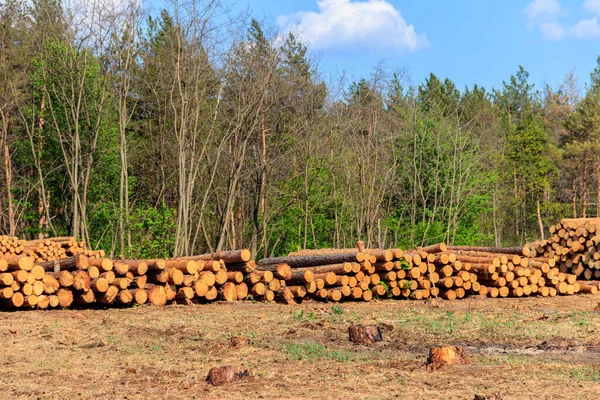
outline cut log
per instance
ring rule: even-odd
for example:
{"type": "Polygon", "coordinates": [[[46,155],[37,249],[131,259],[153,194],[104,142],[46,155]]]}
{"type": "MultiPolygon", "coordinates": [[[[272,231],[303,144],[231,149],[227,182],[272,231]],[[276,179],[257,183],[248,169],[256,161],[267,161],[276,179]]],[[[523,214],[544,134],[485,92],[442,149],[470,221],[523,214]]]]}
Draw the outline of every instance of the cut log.
{"type": "Polygon", "coordinates": [[[447,246],[447,251],[474,251],[494,253],[508,254],[519,255],[523,255],[523,247],[505,247],[507,248],[499,247],[492,247],[470,246],[447,246]]]}
{"type": "Polygon", "coordinates": [[[218,296],[218,291],[216,287],[215,286],[211,286],[205,296],[205,299],[209,301],[211,301],[215,300],[218,296]]]}
{"type": "Polygon", "coordinates": [[[215,283],[218,285],[222,285],[226,283],[228,279],[228,277],[226,269],[222,268],[215,273],[215,283]]]}
{"type": "Polygon", "coordinates": [[[148,293],[148,299],[150,303],[156,306],[165,306],[167,299],[167,295],[164,287],[159,285],[150,285],[148,293]]]}
{"type": "MultiPolygon", "coordinates": [[[[248,295],[248,288],[247,284],[242,282],[243,283],[236,284],[235,287],[236,287],[237,299],[242,300],[244,300],[248,295]]],[[[275,280],[271,282],[277,282],[279,281],[275,280]]]]}
{"type": "Polygon", "coordinates": [[[200,297],[204,297],[207,293],[209,289],[209,286],[205,280],[198,280],[194,285],[194,290],[196,294],[196,296],[200,297]]]}
{"type": "Polygon", "coordinates": [[[195,274],[200,271],[205,267],[203,262],[199,263],[194,260],[165,260],[166,268],[171,268],[176,269],[186,274],[195,274]],[[201,266],[201,268],[198,267],[201,266]]]}
{"type": "Polygon", "coordinates": [[[59,305],[64,308],[68,307],[73,303],[74,299],[73,294],[71,290],[61,288],[57,291],[56,295],[57,295],[59,301],[59,305]]]}
{"type": "Polygon", "coordinates": [[[63,270],[71,271],[82,270],[86,270],[89,266],[89,258],[83,254],[79,254],[74,256],[66,258],[59,259],[37,264],[44,268],[45,271],[53,272],[57,272],[63,270]]]}
{"type": "MultiPolygon", "coordinates": [[[[118,296],[120,291],[118,286],[114,285],[110,285],[106,292],[99,294],[98,297],[97,301],[102,304],[111,304],[115,302],[118,296]]],[[[93,293],[93,290],[89,292],[93,293]]]]}
{"type": "Polygon", "coordinates": [[[293,268],[298,268],[312,266],[345,263],[344,262],[362,261],[363,253],[357,252],[347,252],[349,253],[334,254],[312,255],[304,256],[280,257],[263,259],[258,262],[259,270],[263,266],[285,263],[289,265],[293,268]]]}
{"type": "Polygon", "coordinates": [[[219,295],[223,300],[228,301],[236,301],[237,299],[237,292],[235,284],[232,282],[226,282],[219,290],[219,295]]]}
{"type": "Polygon", "coordinates": [[[127,289],[120,291],[117,297],[117,301],[122,304],[127,305],[132,303],[134,299],[134,297],[131,291],[127,289]]]}
{"type": "Polygon", "coordinates": [[[199,279],[204,281],[206,282],[208,286],[214,286],[215,282],[215,276],[213,272],[209,271],[203,271],[199,273],[199,279]]]}
{"type": "Polygon", "coordinates": [[[85,305],[93,303],[96,301],[95,293],[93,291],[89,290],[87,292],[83,292],[76,295],[74,301],[76,304],[85,305]]]}
{"type": "Polygon", "coordinates": [[[427,253],[437,253],[446,251],[447,247],[448,246],[444,243],[440,243],[438,244],[420,248],[418,248],[418,250],[423,251],[427,253]]]}
{"type": "Polygon", "coordinates": [[[89,275],[84,271],[76,271],[73,275],[73,283],[72,285],[74,289],[78,290],[82,290],[86,291],[90,289],[91,280],[90,279],[89,275]]]}
{"type": "Polygon", "coordinates": [[[111,271],[113,268],[113,261],[109,259],[105,258],[101,258],[99,259],[89,259],[89,265],[92,266],[96,267],[103,271],[111,271]]]}
{"type": "Polygon", "coordinates": [[[137,304],[141,305],[146,303],[148,299],[148,295],[146,291],[146,290],[139,288],[137,289],[132,289],[130,290],[131,292],[134,297],[134,302],[137,304]]]}
{"type": "Polygon", "coordinates": [[[220,252],[186,257],[182,257],[179,259],[194,260],[201,260],[206,261],[219,260],[223,260],[226,264],[231,263],[237,263],[246,262],[250,261],[251,257],[251,252],[247,249],[240,249],[242,250],[222,251],[220,252]]]}
{"type": "Polygon", "coordinates": [[[19,269],[29,271],[33,268],[34,262],[35,261],[33,257],[23,256],[19,256],[3,255],[2,258],[6,264],[3,263],[3,268],[6,267],[3,271],[13,271],[19,269]]]}
{"type": "MultiPolygon", "coordinates": [[[[244,278],[244,274],[242,272],[238,271],[230,271],[225,273],[227,273],[227,280],[230,282],[239,283],[243,282],[244,278]]],[[[271,276],[272,278],[272,274],[271,272],[271,276]]]]}
{"type": "Polygon", "coordinates": [[[92,279],[90,285],[92,290],[97,291],[95,292],[103,293],[107,291],[109,286],[109,284],[105,278],[95,278],[97,279],[92,279]]]}

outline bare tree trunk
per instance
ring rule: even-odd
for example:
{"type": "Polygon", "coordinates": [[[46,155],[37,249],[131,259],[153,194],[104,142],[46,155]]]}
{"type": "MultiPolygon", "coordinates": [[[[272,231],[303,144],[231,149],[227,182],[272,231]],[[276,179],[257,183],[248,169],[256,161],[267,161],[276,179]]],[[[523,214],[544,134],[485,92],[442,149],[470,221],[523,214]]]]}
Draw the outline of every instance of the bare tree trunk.
{"type": "Polygon", "coordinates": [[[8,140],[8,134],[9,124],[8,115],[3,111],[1,115],[2,119],[2,134],[3,152],[4,160],[5,178],[8,209],[9,233],[10,236],[15,236],[16,228],[15,216],[12,193],[12,168],[8,140]]]}
{"type": "Polygon", "coordinates": [[[596,181],[597,187],[596,210],[596,217],[600,217],[600,157],[599,157],[596,163],[596,177],[597,183],[596,181]]]}
{"type": "Polygon", "coordinates": [[[266,191],[267,185],[267,157],[266,134],[264,116],[263,114],[261,122],[261,142],[262,146],[261,163],[260,207],[261,221],[263,256],[268,258],[267,228],[266,209],[266,203],[267,195],[266,191]]]}
{"type": "Polygon", "coordinates": [[[584,155],[583,163],[582,186],[582,218],[587,218],[587,178],[588,162],[587,151],[584,155]]]}
{"type": "Polygon", "coordinates": [[[573,218],[577,218],[577,195],[575,179],[574,177],[572,180],[571,178],[571,183],[572,203],[572,214],[573,218]]]}
{"type": "Polygon", "coordinates": [[[540,234],[541,240],[544,240],[544,229],[542,220],[541,215],[541,211],[539,199],[537,200],[536,201],[536,208],[538,224],[540,230],[540,234]]]}
{"type": "Polygon", "coordinates": [[[495,246],[497,247],[501,247],[501,240],[497,212],[499,206],[497,196],[498,188],[496,185],[493,195],[492,200],[493,198],[492,209],[492,214],[494,233],[494,238],[495,246]]]}

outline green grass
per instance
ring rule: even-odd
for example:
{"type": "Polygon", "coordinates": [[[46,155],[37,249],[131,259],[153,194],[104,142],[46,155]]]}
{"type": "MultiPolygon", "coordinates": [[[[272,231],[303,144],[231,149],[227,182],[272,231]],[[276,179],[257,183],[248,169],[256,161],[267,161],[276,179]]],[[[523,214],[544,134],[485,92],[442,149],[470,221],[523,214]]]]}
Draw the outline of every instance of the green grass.
{"type": "Polygon", "coordinates": [[[512,343],[517,346],[529,344],[535,344],[545,340],[560,338],[564,340],[575,339],[579,341],[594,341],[600,329],[600,316],[593,313],[582,312],[557,316],[549,315],[545,319],[540,312],[502,312],[474,311],[416,310],[407,309],[384,316],[386,320],[393,321],[393,325],[398,328],[395,332],[401,340],[412,340],[419,337],[419,342],[436,343],[441,341],[449,344],[474,341],[483,341],[490,344],[512,343]]]}
{"type": "Polygon", "coordinates": [[[558,373],[560,375],[576,381],[585,382],[600,382],[600,366],[578,366],[559,370],[558,373]]]}
{"type": "Polygon", "coordinates": [[[352,352],[344,350],[337,350],[331,349],[321,344],[309,342],[304,343],[288,343],[283,346],[283,351],[289,359],[296,360],[306,360],[310,361],[320,359],[327,359],[342,362],[353,361],[359,359],[365,358],[365,356],[352,352]]]}
{"type": "Polygon", "coordinates": [[[340,306],[336,304],[331,307],[332,312],[336,315],[340,315],[344,314],[344,311],[341,306],[340,306]]]}

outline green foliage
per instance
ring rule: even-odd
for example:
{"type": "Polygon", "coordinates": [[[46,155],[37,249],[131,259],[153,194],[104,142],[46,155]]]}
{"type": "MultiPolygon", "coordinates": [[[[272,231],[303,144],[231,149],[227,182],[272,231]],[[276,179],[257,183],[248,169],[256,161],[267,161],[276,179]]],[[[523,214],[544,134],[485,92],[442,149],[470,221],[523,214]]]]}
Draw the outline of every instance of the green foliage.
{"type": "Polygon", "coordinates": [[[336,315],[340,315],[344,314],[344,311],[341,306],[340,306],[336,304],[331,307],[332,312],[336,315]]]}
{"type": "MultiPolygon", "coordinates": [[[[7,140],[13,171],[13,190],[0,192],[0,230],[6,231],[7,194],[12,195],[17,213],[19,235],[32,238],[42,234],[89,236],[90,245],[114,253],[120,246],[120,220],[125,220],[126,257],[153,258],[175,256],[175,236],[185,221],[190,252],[211,251],[216,238],[224,238],[225,247],[250,247],[256,258],[283,255],[301,248],[353,247],[358,239],[372,246],[411,248],[442,241],[459,245],[517,244],[541,236],[539,225],[547,227],[563,216],[581,212],[582,198],[596,203],[600,146],[600,62],[591,74],[589,87],[580,100],[568,97],[570,86],[541,97],[522,66],[497,90],[489,92],[477,85],[460,91],[452,80],[431,74],[419,85],[410,84],[410,77],[378,70],[349,84],[344,94],[330,93],[304,43],[291,32],[280,39],[254,19],[248,24],[244,42],[211,48],[202,33],[192,31],[201,24],[177,25],[183,20],[199,22],[204,17],[187,8],[167,9],[134,27],[137,47],[131,83],[124,96],[131,112],[125,143],[120,143],[117,78],[123,73],[114,53],[129,36],[119,33],[106,49],[69,41],[83,34],[67,24],[58,0],[34,2],[27,8],[14,0],[2,5],[1,37],[12,39],[0,43],[0,109],[8,111],[9,127],[7,140]],[[130,215],[121,215],[121,192],[123,152],[127,151],[130,215]],[[78,198],[86,228],[76,228],[78,198]],[[48,197],[48,218],[41,198],[48,197]]],[[[313,318],[301,313],[294,320],[313,318]]]]}
{"type": "Polygon", "coordinates": [[[305,314],[305,310],[304,310],[293,311],[292,316],[294,322],[299,322],[305,319],[306,321],[311,322],[315,317],[315,315],[313,311],[306,313],[305,314]]]}
{"type": "Polygon", "coordinates": [[[127,251],[131,252],[127,256],[141,258],[167,258],[172,257],[175,241],[175,228],[176,210],[163,204],[156,207],[135,207],[129,221],[132,232],[132,241],[137,245],[127,251]]]}

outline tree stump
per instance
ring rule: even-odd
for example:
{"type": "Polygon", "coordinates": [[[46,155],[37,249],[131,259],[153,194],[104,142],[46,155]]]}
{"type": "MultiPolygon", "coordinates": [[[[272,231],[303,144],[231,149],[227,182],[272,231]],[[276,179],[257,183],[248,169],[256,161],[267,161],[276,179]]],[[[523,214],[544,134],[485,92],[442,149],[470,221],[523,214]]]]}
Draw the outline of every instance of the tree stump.
{"type": "Polygon", "coordinates": [[[230,340],[230,346],[236,349],[242,348],[245,344],[245,340],[244,337],[240,336],[232,336],[230,340]]]}
{"type": "Polygon", "coordinates": [[[425,303],[429,306],[433,308],[440,308],[444,307],[444,301],[440,298],[431,298],[427,300],[426,301],[425,303]]]}
{"type": "Polygon", "coordinates": [[[356,325],[348,327],[349,336],[349,340],[357,344],[362,344],[367,345],[382,341],[382,335],[381,331],[379,327],[375,325],[370,325],[366,326],[362,325],[356,325]]]}
{"type": "Polygon", "coordinates": [[[441,347],[431,348],[427,362],[427,368],[434,371],[444,366],[463,364],[467,362],[466,352],[463,346],[449,346],[447,347],[441,347]]]}
{"type": "Polygon", "coordinates": [[[249,368],[238,366],[224,366],[220,367],[215,367],[211,368],[208,374],[207,380],[211,385],[219,386],[224,384],[238,381],[242,379],[251,375],[251,371],[249,368]]]}

